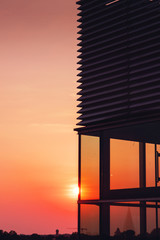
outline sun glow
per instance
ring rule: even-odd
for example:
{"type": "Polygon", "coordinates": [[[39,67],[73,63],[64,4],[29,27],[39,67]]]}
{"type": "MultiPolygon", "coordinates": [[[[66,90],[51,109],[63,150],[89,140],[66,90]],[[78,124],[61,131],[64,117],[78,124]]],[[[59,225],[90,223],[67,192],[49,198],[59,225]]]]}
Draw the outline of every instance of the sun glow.
{"type": "Polygon", "coordinates": [[[79,193],[79,187],[77,186],[78,187],[73,188],[73,193],[76,195],[80,194],[79,193]]]}
{"type": "Polygon", "coordinates": [[[79,188],[75,183],[74,185],[70,185],[68,191],[68,195],[72,198],[73,198],[77,199],[79,194],[79,188]]]}

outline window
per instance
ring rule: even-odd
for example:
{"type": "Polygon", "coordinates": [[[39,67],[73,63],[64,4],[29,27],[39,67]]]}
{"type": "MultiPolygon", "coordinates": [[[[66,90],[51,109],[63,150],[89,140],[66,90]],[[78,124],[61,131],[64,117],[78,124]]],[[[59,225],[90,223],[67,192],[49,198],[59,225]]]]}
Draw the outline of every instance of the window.
{"type": "Polygon", "coordinates": [[[99,152],[99,137],[88,136],[82,135],[81,138],[81,192],[81,199],[99,199],[99,152]]]}
{"type": "Polygon", "coordinates": [[[122,140],[114,139],[110,139],[110,179],[111,189],[115,189],[134,188],[138,188],[139,186],[139,144],[138,142],[122,140]]]}
{"type": "Polygon", "coordinates": [[[122,232],[129,230],[133,230],[134,231],[136,235],[140,233],[140,220],[139,211],[139,207],[130,207],[129,205],[127,206],[110,206],[110,234],[113,235],[114,235],[118,227],[121,233],[122,232]]]}
{"type": "Polygon", "coordinates": [[[91,205],[81,204],[80,208],[81,208],[80,212],[81,210],[80,226],[81,226],[80,231],[81,234],[93,235],[98,235],[99,233],[99,207],[94,205],[91,205]]]}

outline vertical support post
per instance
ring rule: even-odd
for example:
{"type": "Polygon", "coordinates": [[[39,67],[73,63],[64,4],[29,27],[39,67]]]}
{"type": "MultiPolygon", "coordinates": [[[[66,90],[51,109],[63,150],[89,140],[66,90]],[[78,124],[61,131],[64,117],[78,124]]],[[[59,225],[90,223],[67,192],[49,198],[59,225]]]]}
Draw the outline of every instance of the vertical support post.
{"type": "Polygon", "coordinates": [[[158,168],[157,163],[157,144],[155,144],[155,187],[157,187],[157,172],[158,168]]]}
{"type": "Polygon", "coordinates": [[[156,200],[156,231],[158,235],[158,204],[156,200]]]}
{"type": "Polygon", "coordinates": [[[145,154],[146,156],[145,151],[145,143],[140,142],[139,145],[139,174],[140,172],[139,176],[140,174],[139,179],[140,179],[139,182],[140,188],[142,188],[146,187],[146,163],[145,158],[146,160],[145,154]]]}
{"type": "MultiPolygon", "coordinates": [[[[139,145],[139,182],[140,188],[145,188],[146,186],[146,164],[145,143],[140,142],[139,145]]],[[[145,201],[141,201],[140,204],[141,204],[140,209],[140,232],[141,234],[145,234],[146,232],[146,203],[145,201]]]]}
{"type": "Polygon", "coordinates": [[[80,233],[81,235],[80,228],[80,204],[78,202],[78,235],[80,240],[80,233]]]}
{"type": "MultiPolygon", "coordinates": [[[[103,133],[102,133],[100,137],[100,200],[103,200],[107,194],[107,193],[110,189],[110,139],[105,137],[103,133]]],[[[110,205],[106,203],[102,203],[101,205],[100,203],[100,236],[103,238],[110,236],[110,205]]]]}
{"type": "MultiPolygon", "coordinates": [[[[157,179],[159,168],[158,169],[157,158],[157,144],[155,144],[155,187],[157,187],[157,179]]],[[[158,235],[158,204],[156,201],[156,231],[158,235]]]]}
{"type": "MultiPolygon", "coordinates": [[[[82,135],[78,134],[78,185],[79,189],[78,200],[79,202],[81,198],[81,136],[82,135]]],[[[80,237],[80,203],[78,203],[78,234],[80,237]]]]}
{"type": "Polygon", "coordinates": [[[146,232],[146,202],[145,201],[141,201],[140,204],[141,204],[140,209],[140,232],[141,234],[145,234],[146,232]]]}

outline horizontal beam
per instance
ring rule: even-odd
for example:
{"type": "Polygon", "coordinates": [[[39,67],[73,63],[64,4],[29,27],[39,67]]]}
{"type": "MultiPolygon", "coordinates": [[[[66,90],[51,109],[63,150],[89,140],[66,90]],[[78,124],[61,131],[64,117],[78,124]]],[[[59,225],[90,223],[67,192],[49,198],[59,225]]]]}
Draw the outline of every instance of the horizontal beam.
{"type": "MultiPolygon", "coordinates": [[[[109,202],[105,200],[82,200],[77,202],[80,204],[85,204],[94,205],[98,205],[98,206],[105,203],[109,204],[111,206],[120,206],[135,207],[144,207],[144,205],[139,201],[132,203],[134,202],[109,202]]],[[[160,198],[159,201],[157,201],[156,200],[155,204],[147,203],[146,203],[145,207],[148,208],[160,208],[160,205],[156,205],[156,201],[157,203],[158,202],[160,202],[160,198]]]]}
{"type": "Polygon", "coordinates": [[[82,203],[87,204],[87,203],[92,204],[99,204],[105,202],[114,202],[139,201],[160,201],[160,187],[150,187],[146,188],[141,188],[123,189],[113,190],[107,191],[105,195],[103,200],[84,200],[78,201],[78,203],[82,203]]]}

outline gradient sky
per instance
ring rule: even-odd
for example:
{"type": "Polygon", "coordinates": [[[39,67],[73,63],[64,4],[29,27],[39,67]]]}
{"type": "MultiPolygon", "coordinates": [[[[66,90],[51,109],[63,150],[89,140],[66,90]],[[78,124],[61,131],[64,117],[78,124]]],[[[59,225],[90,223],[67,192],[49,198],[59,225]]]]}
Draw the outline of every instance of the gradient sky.
{"type": "Polygon", "coordinates": [[[0,160],[1,164],[0,171],[0,189],[1,193],[0,204],[0,228],[7,231],[14,230],[18,233],[23,233],[27,234],[36,233],[42,234],[55,233],[56,227],[63,233],[76,231],[77,223],[77,212],[76,197],[72,190],[77,185],[77,137],[73,129],[76,123],[76,72],[77,52],[76,5],[74,0],[0,0],[0,115],[0,160]]]}

